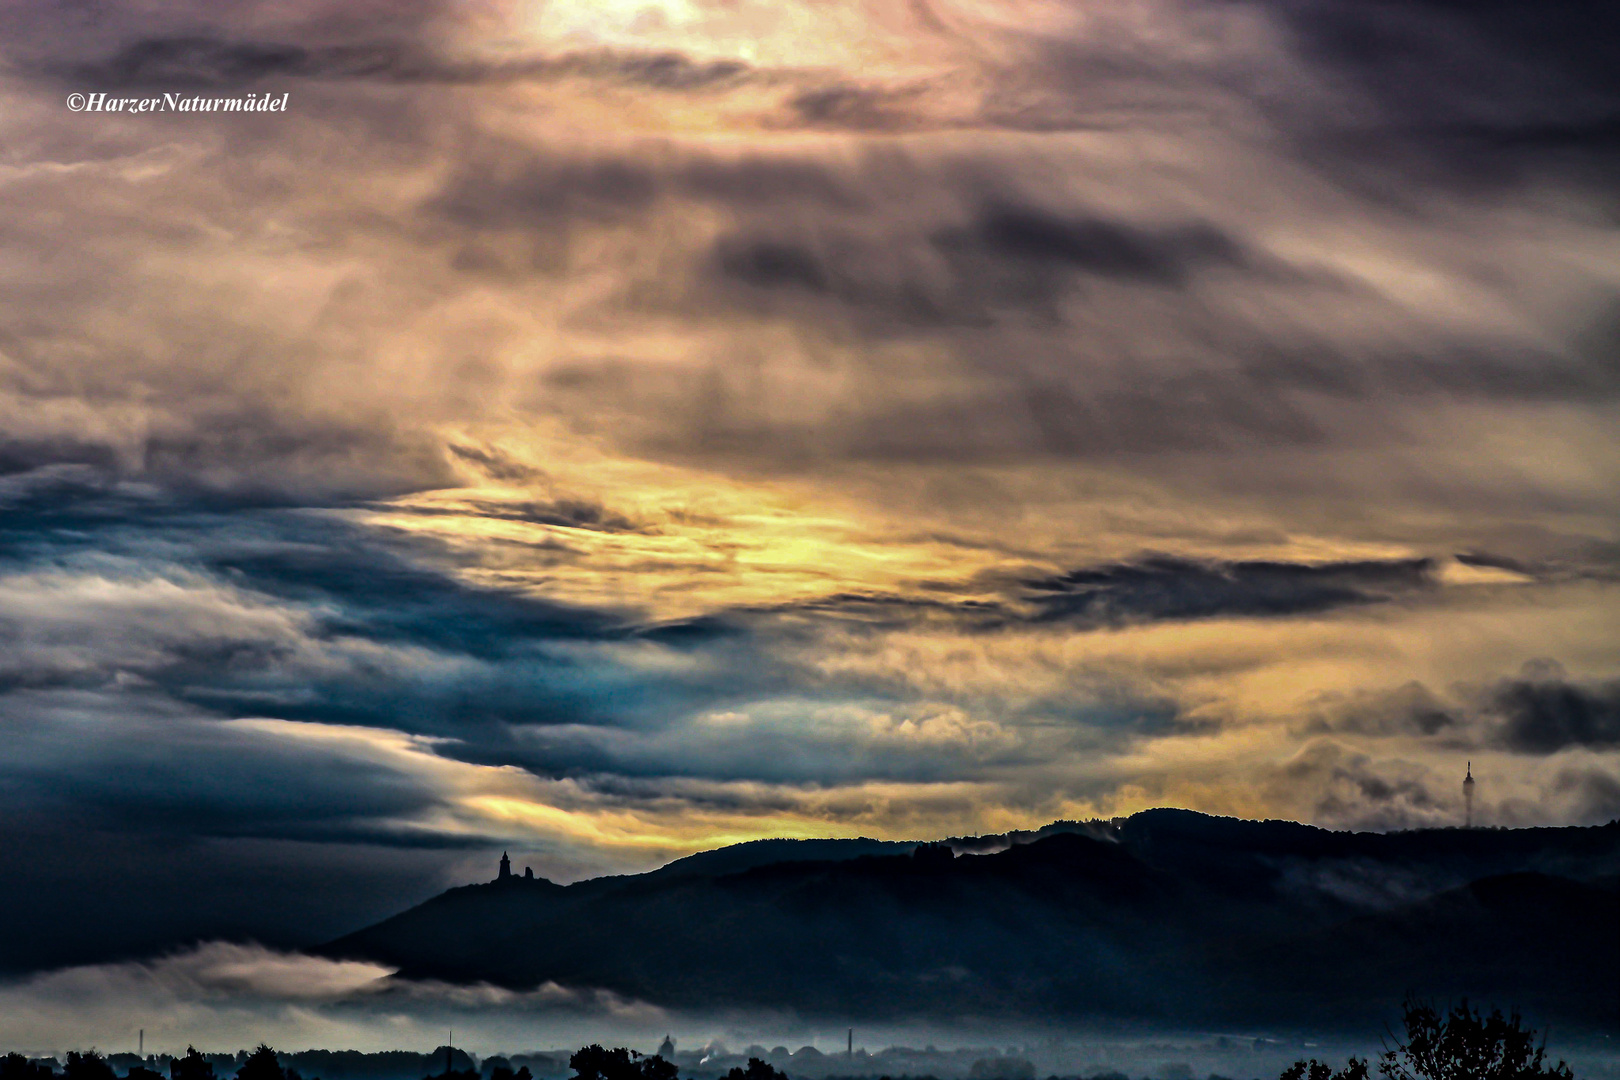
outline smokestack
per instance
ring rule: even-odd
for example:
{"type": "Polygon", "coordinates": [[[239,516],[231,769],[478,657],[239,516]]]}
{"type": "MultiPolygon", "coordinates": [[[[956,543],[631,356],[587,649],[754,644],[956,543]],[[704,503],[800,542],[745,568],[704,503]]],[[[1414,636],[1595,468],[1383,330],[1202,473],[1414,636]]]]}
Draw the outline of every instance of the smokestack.
{"type": "Polygon", "coordinates": [[[1474,792],[1475,782],[1471,774],[1471,760],[1467,765],[1467,771],[1463,785],[1463,790],[1465,801],[1465,828],[1471,828],[1472,820],[1472,801],[1474,792]]]}
{"type": "Polygon", "coordinates": [[[144,1029],[139,1030],[138,1054],[144,1062],[144,1029]]]}

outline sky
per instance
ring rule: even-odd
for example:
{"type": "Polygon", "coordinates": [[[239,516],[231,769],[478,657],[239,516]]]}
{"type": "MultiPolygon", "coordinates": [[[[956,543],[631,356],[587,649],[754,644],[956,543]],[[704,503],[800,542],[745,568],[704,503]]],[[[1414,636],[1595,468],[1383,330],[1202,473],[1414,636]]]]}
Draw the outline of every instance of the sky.
{"type": "Polygon", "coordinates": [[[499,852],[555,881],[648,869],[697,850],[766,836],[922,839],[990,833],[1166,806],[1376,831],[1462,823],[1464,767],[1476,778],[1476,824],[1593,825],[1620,816],[1620,78],[1609,54],[1620,14],[1598,0],[595,0],[10,1],[0,66],[0,922],[0,970],[37,981],[168,952],[173,971],[231,940],[275,951],[329,939],[457,884],[492,877],[499,852]],[[287,96],[285,112],[73,112],[70,93],[133,98],[287,96]]]}

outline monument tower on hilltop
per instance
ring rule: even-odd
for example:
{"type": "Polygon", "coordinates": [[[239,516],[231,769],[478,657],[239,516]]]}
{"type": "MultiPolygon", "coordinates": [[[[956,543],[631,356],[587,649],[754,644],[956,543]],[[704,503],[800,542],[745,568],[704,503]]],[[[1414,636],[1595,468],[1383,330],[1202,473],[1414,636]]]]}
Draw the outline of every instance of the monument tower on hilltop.
{"type": "Polygon", "coordinates": [[[507,853],[504,851],[499,864],[498,880],[506,880],[510,878],[510,861],[507,853]]]}
{"type": "Polygon", "coordinates": [[[1467,770],[1463,784],[1463,790],[1465,802],[1465,827],[1471,828],[1472,822],[1472,804],[1474,792],[1475,782],[1471,774],[1471,760],[1467,765],[1467,770]]]}

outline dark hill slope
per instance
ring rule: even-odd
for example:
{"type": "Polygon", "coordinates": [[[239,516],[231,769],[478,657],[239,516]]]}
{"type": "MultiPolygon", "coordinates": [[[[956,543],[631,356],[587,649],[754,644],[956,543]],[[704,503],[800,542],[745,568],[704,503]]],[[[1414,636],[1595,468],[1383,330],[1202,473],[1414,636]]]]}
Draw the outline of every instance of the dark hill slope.
{"type": "Polygon", "coordinates": [[[991,1012],[1110,972],[1125,980],[1124,961],[1163,953],[1175,937],[1165,931],[1194,913],[1175,881],[1135,860],[1118,845],[1074,835],[1061,835],[994,855],[959,859],[924,849],[920,856],[865,856],[846,861],[780,863],[715,877],[617,878],[612,887],[558,889],[515,880],[459,889],[329,946],[332,954],[368,957],[401,967],[401,975],[530,987],[547,981],[600,987],[670,1005],[772,1006],[813,1011],[906,1011],[917,991],[935,1008],[991,1012]],[[1056,953],[1038,946],[1061,941],[1056,953]]]}
{"type": "Polygon", "coordinates": [[[562,885],[518,879],[462,888],[329,945],[324,952],[388,962],[406,976],[530,988],[547,982],[598,988],[676,1008],[765,1007],[836,1016],[1122,1016],[1232,1022],[1355,1022],[1383,1014],[1407,988],[1525,1003],[1582,1026],[1613,1026],[1607,991],[1620,964],[1612,876],[1620,862],[1620,827],[1524,831],[1448,830],[1390,835],[1334,833],[1283,822],[1247,822],[1159,810],[1127,820],[1112,840],[1062,831],[991,854],[952,858],[948,848],[923,845],[910,854],[868,854],[859,840],[807,848],[783,840],[705,853],[653,873],[562,885]]]}
{"type": "Polygon", "coordinates": [[[1295,999],[1300,1017],[1320,1021],[1352,1011],[1394,988],[1423,997],[1473,996],[1474,1000],[1516,1005],[1540,1017],[1555,1016],[1608,1031],[1620,1026],[1620,896],[1610,882],[1600,886],[1529,872],[1488,877],[1390,911],[1354,917],[1326,927],[1296,933],[1258,934],[1226,943],[1220,969],[1243,973],[1238,992],[1263,988],[1277,996],[1295,999]]]}
{"type": "Polygon", "coordinates": [[[916,845],[912,843],[885,841],[860,838],[851,840],[833,839],[793,840],[785,839],[769,839],[746,842],[711,851],[701,852],[672,862],[648,875],[662,878],[718,875],[743,872],[754,867],[793,862],[844,861],[868,855],[908,855],[916,845]]]}

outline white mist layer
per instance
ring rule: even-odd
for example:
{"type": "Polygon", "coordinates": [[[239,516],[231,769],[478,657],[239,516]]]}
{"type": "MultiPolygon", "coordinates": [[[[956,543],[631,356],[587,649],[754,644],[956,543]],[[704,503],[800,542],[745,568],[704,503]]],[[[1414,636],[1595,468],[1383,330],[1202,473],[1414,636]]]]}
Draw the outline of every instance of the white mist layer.
{"type": "Polygon", "coordinates": [[[332,960],[249,945],[214,942],[154,960],[64,968],[0,984],[0,1047],[32,1054],[54,1054],[91,1047],[107,1053],[136,1049],[138,1032],[144,1029],[148,1053],[182,1053],[189,1044],[210,1051],[233,1050],[266,1042],[281,1049],[429,1050],[444,1044],[453,1025],[459,1046],[486,1053],[500,1047],[566,1044],[575,1037],[610,1038],[619,1033],[664,1032],[665,1021],[661,1011],[602,992],[576,992],[551,984],[524,994],[485,985],[459,986],[393,979],[391,969],[374,963],[332,960]]]}

